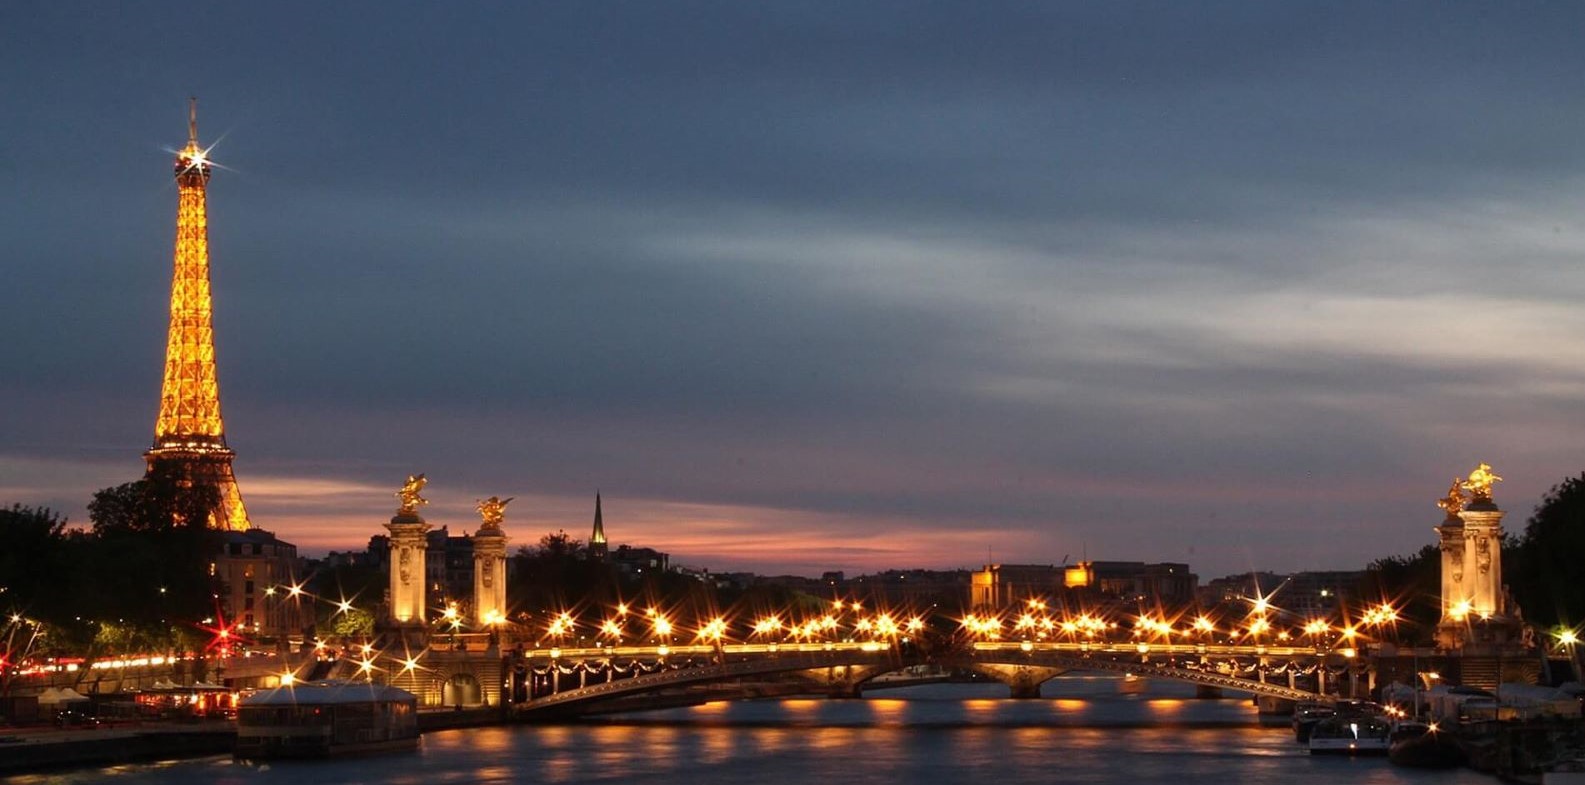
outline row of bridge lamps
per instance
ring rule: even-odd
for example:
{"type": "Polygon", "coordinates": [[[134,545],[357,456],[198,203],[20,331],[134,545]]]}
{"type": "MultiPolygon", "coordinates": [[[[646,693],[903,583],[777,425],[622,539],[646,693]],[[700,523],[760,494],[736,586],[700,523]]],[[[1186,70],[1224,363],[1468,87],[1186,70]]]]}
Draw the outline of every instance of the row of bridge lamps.
{"type": "MultiPolygon", "coordinates": [[[[841,637],[847,631],[849,639],[892,640],[921,632],[927,626],[921,616],[906,616],[882,610],[865,617],[863,603],[835,600],[829,611],[817,617],[809,617],[800,622],[791,621],[792,614],[766,614],[753,619],[746,628],[746,639],[770,642],[782,638],[798,641],[815,642],[841,637]],[[854,616],[849,621],[843,618],[849,611],[854,616]]],[[[685,625],[658,608],[648,607],[641,616],[624,603],[617,603],[612,615],[604,617],[596,624],[578,621],[571,612],[563,611],[551,616],[538,643],[543,645],[547,640],[558,646],[584,629],[592,630],[597,643],[619,645],[623,640],[639,636],[663,645],[692,630],[694,641],[717,645],[727,643],[735,623],[726,616],[718,615],[685,625]],[[636,636],[630,633],[629,619],[640,618],[639,625],[648,627],[636,636]]]]}
{"type": "MultiPolygon", "coordinates": [[[[1325,619],[1310,619],[1291,629],[1277,629],[1271,620],[1272,616],[1285,613],[1263,598],[1255,598],[1249,613],[1241,624],[1222,626],[1207,614],[1200,614],[1180,627],[1176,620],[1168,620],[1166,615],[1141,614],[1134,619],[1130,633],[1130,639],[1208,638],[1223,633],[1229,635],[1228,644],[1234,644],[1241,638],[1254,644],[1270,639],[1281,642],[1293,640],[1296,632],[1317,644],[1323,636],[1336,632],[1340,640],[1351,644],[1363,634],[1362,627],[1378,628],[1394,624],[1399,620],[1399,612],[1388,602],[1368,608],[1357,623],[1336,625],[1325,619]]],[[[984,639],[998,640],[1004,637],[1003,630],[1010,627],[1013,636],[1043,640],[1055,637],[1092,640],[1105,639],[1121,629],[1119,622],[1090,613],[1054,618],[1047,614],[1045,601],[1030,598],[1021,613],[1010,619],[998,614],[969,614],[960,622],[963,629],[984,639]]]]}
{"type": "MultiPolygon", "coordinates": [[[[896,639],[922,631],[927,623],[917,615],[905,618],[885,611],[862,617],[863,604],[837,599],[826,614],[800,622],[784,621],[780,614],[761,615],[751,623],[748,637],[770,642],[779,637],[808,641],[828,640],[842,635],[842,616],[851,610],[850,640],[864,636],[873,640],[896,639]]],[[[1004,627],[1026,641],[1063,637],[1089,640],[1104,639],[1120,630],[1120,624],[1089,613],[1052,619],[1043,600],[1030,598],[1015,619],[998,614],[969,614],[960,620],[960,629],[986,640],[1001,640],[1004,627]]],[[[1284,613],[1263,597],[1251,598],[1251,610],[1242,624],[1226,626],[1230,644],[1241,638],[1253,644],[1292,641],[1296,632],[1317,646],[1323,637],[1335,632],[1349,654],[1363,627],[1378,628],[1396,623],[1400,615],[1389,602],[1367,608],[1357,623],[1336,625],[1325,619],[1309,619],[1301,626],[1276,631],[1269,616],[1284,613]]],[[[628,637],[627,618],[639,616],[625,603],[618,603],[613,614],[596,625],[581,623],[567,610],[554,615],[544,628],[545,636],[558,646],[582,627],[591,627],[613,647],[628,637]]],[[[1181,627],[1165,618],[1143,615],[1135,618],[1129,637],[1138,642],[1178,636],[1190,640],[1212,636],[1224,631],[1211,617],[1202,614],[1181,627]]],[[[651,606],[643,614],[650,638],[662,646],[687,630],[663,611],[651,606]]],[[[290,599],[329,603],[335,607],[333,616],[352,612],[356,608],[346,596],[334,601],[306,591],[300,583],[265,588],[266,597],[283,594],[290,599]]],[[[694,640],[719,645],[726,641],[732,624],[722,615],[693,625],[694,640]]],[[[1561,627],[1550,634],[1557,647],[1572,656],[1582,636],[1572,628],[1561,627]]],[[[465,622],[455,602],[443,609],[436,620],[453,633],[460,632],[465,622]]],[[[360,674],[370,678],[380,669],[371,643],[358,644],[362,654],[358,662],[360,674]]],[[[406,651],[402,657],[390,656],[403,672],[420,669],[419,656],[406,651]]],[[[238,625],[222,625],[212,630],[221,641],[227,638],[238,625]]],[[[490,630],[510,623],[497,613],[497,618],[484,620],[490,630]]],[[[315,640],[315,651],[323,652],[329,645],[324,639],[315,640]]],[[[282,684],[291,684],[293,676],[283,673],[282,684]]]]}

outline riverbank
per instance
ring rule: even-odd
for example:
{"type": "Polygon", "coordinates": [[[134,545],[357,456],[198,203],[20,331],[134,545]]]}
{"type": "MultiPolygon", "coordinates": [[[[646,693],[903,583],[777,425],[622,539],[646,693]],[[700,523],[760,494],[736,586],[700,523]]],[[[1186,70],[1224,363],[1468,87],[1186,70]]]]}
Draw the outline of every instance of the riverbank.
{"type": "Polygon", "coordinates": [[[229,752],[235,743],[235,726],[230,721],[176,725],[158,724],[75,730],[9,730],[0,735],[0,776],[68,768],[103,766],[145,761],[175,759],[211,755],[229,752]]]}
{"type": "MultiPolygon", "coordinates": [[[[0,777],[64,769],[99,767],[147,761],[172,760],[230,753],[235,745],[236,729],[234,721],[216,721],[197,723],[132,723],[120,726],[76,729],[37,728],[9,729],[0,732],[0,777]]],[[[428,732],[497,725],[505,722],[498,708],[474,708],[470,709],[421,712],[418,718],[420,732],[428,732]]]]}

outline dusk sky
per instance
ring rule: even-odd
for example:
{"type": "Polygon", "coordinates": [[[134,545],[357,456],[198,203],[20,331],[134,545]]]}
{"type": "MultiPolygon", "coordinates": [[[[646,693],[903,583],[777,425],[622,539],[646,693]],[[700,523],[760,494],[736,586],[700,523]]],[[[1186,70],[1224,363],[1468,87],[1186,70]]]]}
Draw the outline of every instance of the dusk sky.
{"type": "Polygon", "coordinates": [[[0,11],[0,255],[0,503],[51,506],[83,524],[93,490],[140,478],[159,403],[176,202],[170,153],[185,141],[187,96],[199,96],[199,135],[219,164],[208,191],[220,392],[237,475],[254,523],[314,554],[364,546],[396,509],[395,491],[408,473],[427,472],[430,522],[472,532],[477,497],[515,495],[504,528],[518,545],[558,528],[586,538],[598,488],[612,542],[658,547],[686,566],[802,573],[1096,559],[1188,562],[1203,580],[1248,569],[1351,569],[1431,543],[1448,482],[1485,460],[1506,478],[1494,494],[1517,532],[1547,489],[1585,466],[1585,5],[1570,3],[1103,3],[8,3],[0,11]]]}

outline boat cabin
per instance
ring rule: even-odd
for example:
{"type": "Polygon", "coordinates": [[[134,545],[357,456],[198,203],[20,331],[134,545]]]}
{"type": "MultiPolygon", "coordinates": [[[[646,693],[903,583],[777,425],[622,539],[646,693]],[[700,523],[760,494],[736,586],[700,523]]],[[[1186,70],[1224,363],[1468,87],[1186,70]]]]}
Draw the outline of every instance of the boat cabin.
{"type": "Polygon", "coordinates": [[[321,757],[343,754],[409,749],[418,746],[417,699],[412,693],[393,687],[365,682],[342,681],[323,681],[283,686],[244,697],[238,709],[236,758],[321,757]]]}

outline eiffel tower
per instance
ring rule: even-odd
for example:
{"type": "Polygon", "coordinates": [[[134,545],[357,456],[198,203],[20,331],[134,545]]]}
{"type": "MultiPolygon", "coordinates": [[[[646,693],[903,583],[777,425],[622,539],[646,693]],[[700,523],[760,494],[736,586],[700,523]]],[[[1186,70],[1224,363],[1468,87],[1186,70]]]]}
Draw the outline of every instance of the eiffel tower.
{"type": "Polygon", "coordinates": [[[177,155],[174,169],[179,194],[168,339],[160,408],[153,445],[144,455],[148,467],[146,477],[175,477],[182,486],[211,486],[218,490],[219,505],[209,513],[208,528],[240,532],[252,528],[232,470],[233,451],[227,445],[221,416],[214,350],[207,239],[206,186],[211,174],[211,164],[197,140],[196,99],[191,99],[189,110],[189,140],[177,155]]]}

